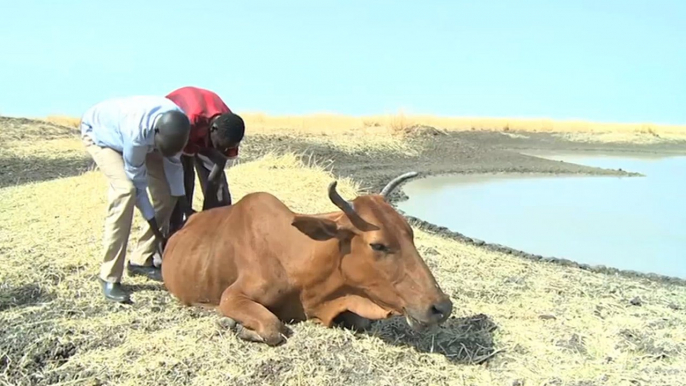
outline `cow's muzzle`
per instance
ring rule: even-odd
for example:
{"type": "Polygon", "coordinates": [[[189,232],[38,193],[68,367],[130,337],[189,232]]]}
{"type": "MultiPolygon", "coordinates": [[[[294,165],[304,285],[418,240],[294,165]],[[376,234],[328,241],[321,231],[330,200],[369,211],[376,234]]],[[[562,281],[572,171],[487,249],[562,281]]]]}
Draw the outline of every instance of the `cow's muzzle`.
{"type": "Polygon", "coordinates": [[[429,327],[437,325],[442,323],[451,315],[453,307],[452,301],[446,296],[439,301],[432,304],[427,307],[409,308],[405,310],[406,321],[411,328],[417,331],[421,331],[429,327]]]}

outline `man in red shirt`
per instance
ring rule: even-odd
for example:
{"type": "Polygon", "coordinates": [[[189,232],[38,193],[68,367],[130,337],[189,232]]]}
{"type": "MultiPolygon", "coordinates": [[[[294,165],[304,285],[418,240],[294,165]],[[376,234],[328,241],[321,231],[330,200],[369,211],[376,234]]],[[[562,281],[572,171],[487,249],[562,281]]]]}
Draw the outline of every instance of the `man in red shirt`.
{"type": "MultiPolygon", "coordinates": [[[[231,205],[231,197],[224,169],[228,160],[237,159],[239,146],[243,138],[245,127],[244,122],[240,116],[233,113],[218,95],[211,91],[197,87],[187,86],[173,91],[166,96],[186,113],[191,123],[191,130],[188,142],[182,153],[181,159],[184,171],[184,184],[188,202],[192,204],[195,178],[194,167],[197,171],[204,197],[203,210],[221,206],[231,205]]],[[[183,223],[183,213],[177,204],[170,221],[170,235],[181,227],[183,223]]]]}

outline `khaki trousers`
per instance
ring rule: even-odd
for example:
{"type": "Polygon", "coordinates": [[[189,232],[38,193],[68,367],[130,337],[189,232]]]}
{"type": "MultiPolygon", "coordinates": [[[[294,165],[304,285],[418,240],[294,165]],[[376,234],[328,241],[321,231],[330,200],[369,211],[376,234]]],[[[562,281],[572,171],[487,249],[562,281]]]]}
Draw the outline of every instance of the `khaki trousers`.
{"type": "MultiPolygon", "coordinates": [[[[122,154],[112,149],[100,147],[94,144],[89,137],[84,137],[83,142],[90,156],[107,179],[109,184],[108,199],[104,229],[102,262],[100,272],[100,278],[109,282],[120,282],[123,275],[128,240],[131,230],[136,198],[134,184],[125,174],[122,154]]],[[[169,186],[164,171],[162,156],[155,151],[147,155],[146,162],[148,181],[148,188],[158,224],[162,224],[162,234],[167,232],[169,218],[177,200],[171,196],[169,186]]],[[[145,223],[137,244],[129,260],[133,265],[153,266],[153,259],[156,252],[156,238],[149,225],[145,223]]]]}

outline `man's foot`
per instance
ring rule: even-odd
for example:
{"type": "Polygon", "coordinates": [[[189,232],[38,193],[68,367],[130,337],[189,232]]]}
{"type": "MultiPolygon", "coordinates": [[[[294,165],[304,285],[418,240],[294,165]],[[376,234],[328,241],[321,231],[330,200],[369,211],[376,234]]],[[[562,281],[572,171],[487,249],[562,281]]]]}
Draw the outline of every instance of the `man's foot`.
{"type": "Polygon", "coordinates": [[[98,278],[104,295],[107,300],[109,300],[121,303],[126,303],[130,302],[130,298],[128,294],[122,289],[120,283],[113,283],[107,282],[100,278],[98,278]]]}
{"type": "Polygon", "coordinates": [[[153,266],[146,266],[134,265],[129,262],[127,266],[127,270],[129,275],[136,276],[134,275],[144,276],[156,281],[162,282],[161,269],[157,267],[153,266]]]}

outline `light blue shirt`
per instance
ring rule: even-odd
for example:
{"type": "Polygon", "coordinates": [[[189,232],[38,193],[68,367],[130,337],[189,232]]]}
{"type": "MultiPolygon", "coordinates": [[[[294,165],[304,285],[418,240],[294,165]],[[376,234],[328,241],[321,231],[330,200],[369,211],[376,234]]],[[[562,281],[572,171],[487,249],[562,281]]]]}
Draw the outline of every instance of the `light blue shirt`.
{"type": "MultiPolygon", "coordinates": [[[[131,179],[136,190],[136,204],[145,219],[149,220],[154,217],[155,212],[146,190],[148,186],[146,162],[146,155],[155,150],[154,143],[154,126],[157,120],[164,113],[171,110],[184,111],[168,99],[161,96],[134,96],[130,97],[114,98],[99,103],[88,109],[81,118],[81,130],[82,136],[89,136],[96,145],[113,149],[123,154],[125,174],[131,179]]],[[[180,196],[185,195],[183,179],[183,170],[180,160],[181,152],[173,156],[163,158],[163,166],[172,196],[180,196]]]]}

